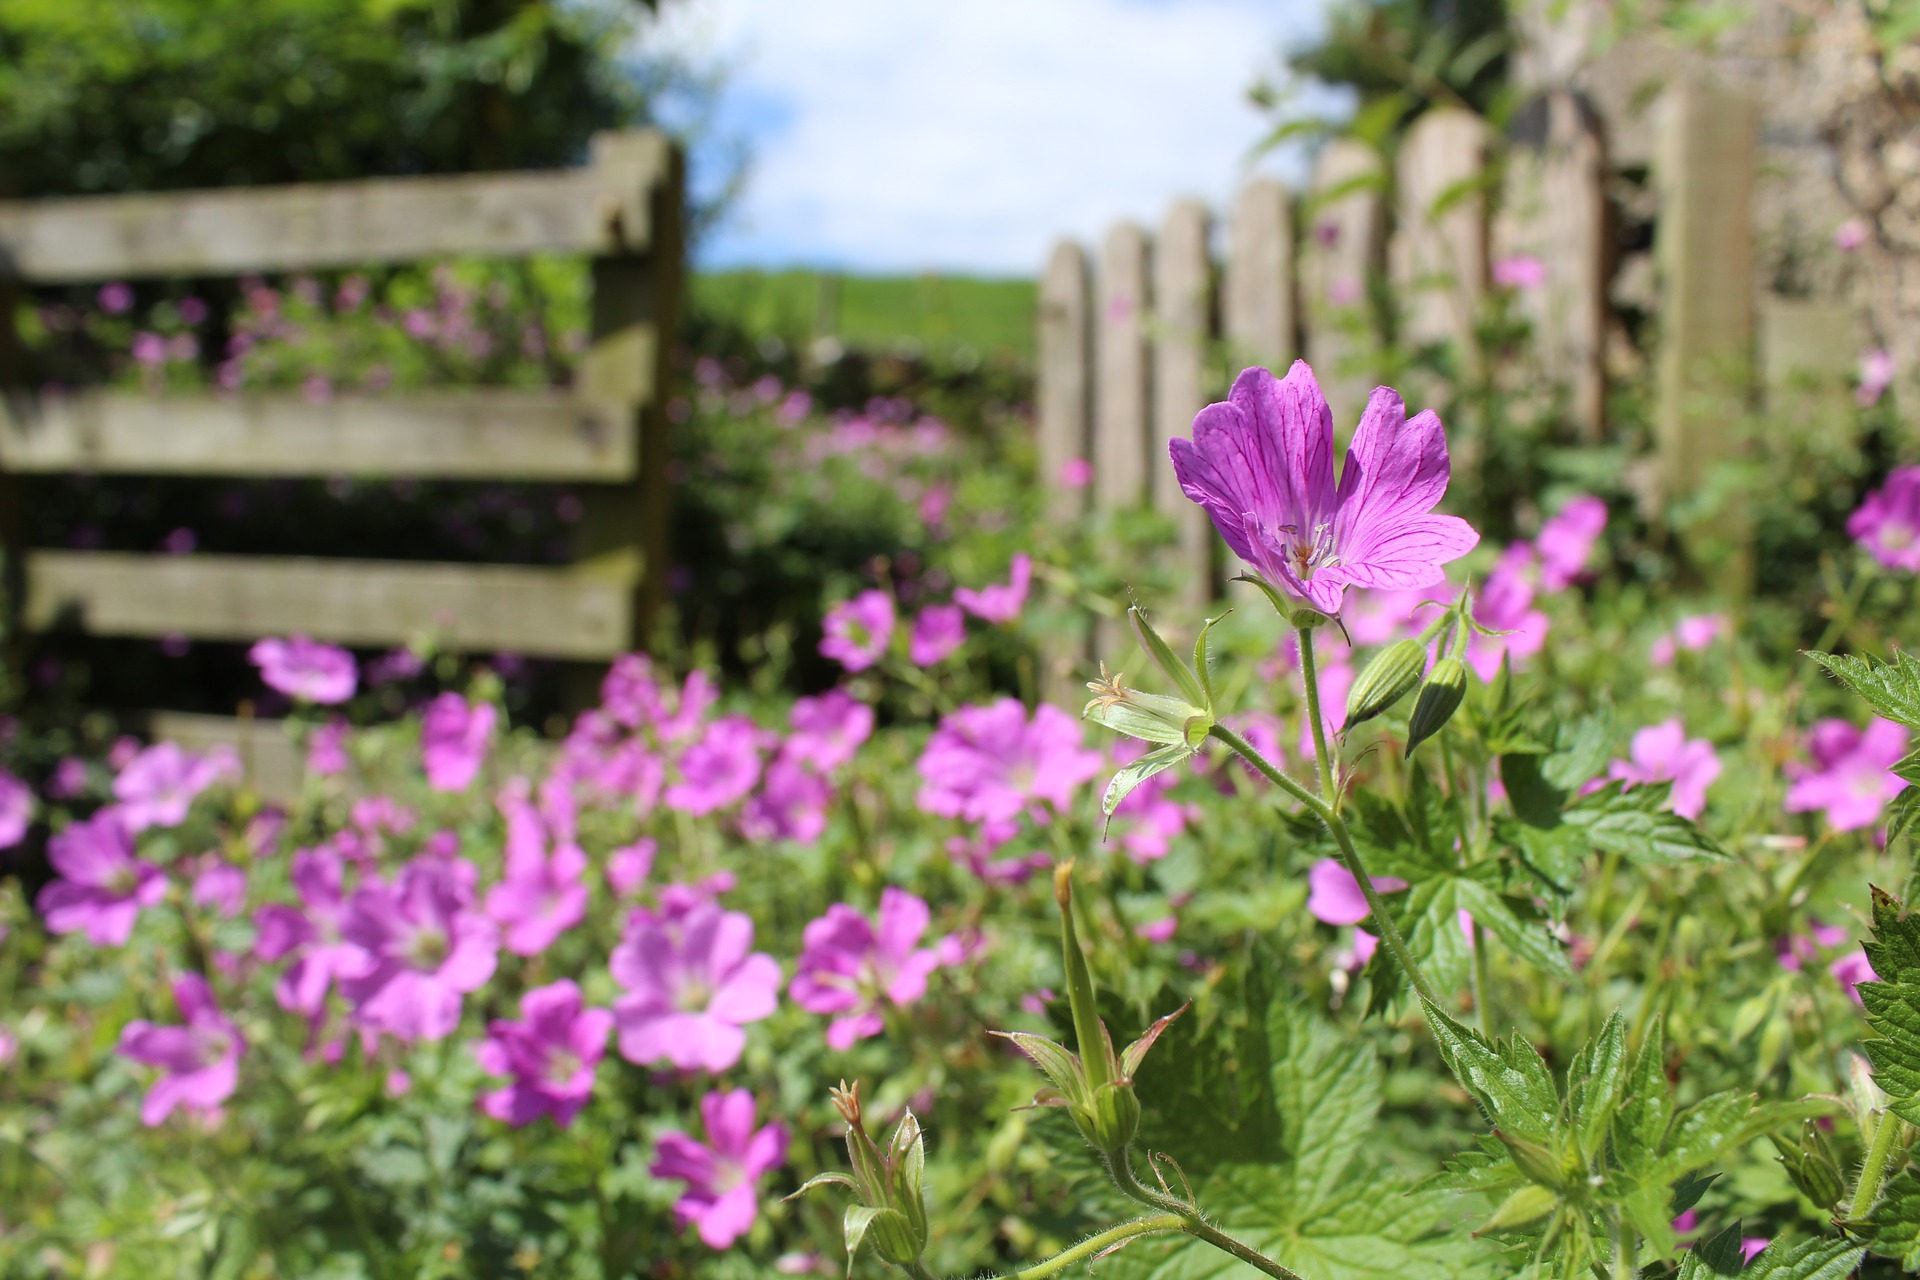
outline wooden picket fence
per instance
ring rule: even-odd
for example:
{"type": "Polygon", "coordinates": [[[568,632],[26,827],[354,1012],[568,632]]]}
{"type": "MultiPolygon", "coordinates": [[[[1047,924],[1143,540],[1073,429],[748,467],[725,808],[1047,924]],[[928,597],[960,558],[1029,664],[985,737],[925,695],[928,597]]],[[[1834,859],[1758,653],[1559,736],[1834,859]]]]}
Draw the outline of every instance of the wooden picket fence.
{"type": "MultiPolygon", "coordinates": [[[[1241,189],[1226,216],[1225,256],[1216,269],[1208,254],[1210,211],[1191,200],[1173,204],[1155,236],[1126,221],[1108,230],[1096,258],[1068,239],[1053,247],[1040,292],[1036,432],[1040,471],[1058,517],[1152,502],[1178,525],[1174,556],[1190,612],[1214,596],[1221,553],[1199,510],[1178,494],[1164,449],[1223,388],[1206,375],[1210,344],[1223,344],[1231,369],[1259,363],[1281,371],[1297,356],[1313,363],[1339,424],[1354,424],[1372,386],[1366,356],[1380,342],[1367,290],[1386,280],[1404,345],[1447,343],[1471,359],[1473,326],[1501,259],[1531,259],[1545,278],[1513,295],[1532,329],[1526,380],[1558,391],[1571,437],[1603,439],[1613,239],[1605,123],[1579,94],[1554,90],[1523,108],[1504,141],[1467,110],[1437,108],[1414,121],[1392,159],[1353,139],[1327,145],[1302,195],[1260,178],[1241,189]],[[1091,462],[1093,482],[1083,489],[1064,481],[1073,458],[1091,462]]],[[[1657,420],[1663,494],[1683,496],[1735,448],[1725,396],[1744,396],[1747,378],[1773,388],[1800,373],[1841,381],[1858,351],[1857,328],[1836,305],[1773,297],[1753,286],[1751,204],[1757,153],[1754,104],[1699,78],[1674,85],[1661,109],[1654,179],[1659,206],[1654,259],[1660,283],[1657,420]]],[[[1057,653],[1054,667],[1119,656],[1126,640],[1110,628],[1096,635],[1093,654],[1057,653]]],[[[1423,387],[1402,388],[1419,409],[1423,387]]]]}
{"type": "MultiPolygon", "coordinates": [[[[562,171],[409,178],[169,194],[0,202],[0,537],[5,549],[15,636],[61,632],[239,641],[292,632],[354,646],[399,645],[426,634],[453,648],[600,661],[643,644],[662,593],[667,532],[667,426],[661,407],[669,344],[683,287],[683,158],[666,135],[650,130],[596,136],[586,167],[562,171]],[[296,393],[154,396],[95,390],[42,399],[25,386],[11,317],[21,286],[351,268],[451,255],[511,258],[550,253],[591,255],[591,337],[571,390],[468,388],[308,403],[296,393]],[[197,554],[164,556],[25,547],[22,505],[33,500],[34,477],[72,473],[250,477],[333,476],[561,482],[582,486],[586,511],[574,564],[546,567],[197,554]]],[[[232,736],[225,729],[173,720],[185,737],[232,736]]]]}

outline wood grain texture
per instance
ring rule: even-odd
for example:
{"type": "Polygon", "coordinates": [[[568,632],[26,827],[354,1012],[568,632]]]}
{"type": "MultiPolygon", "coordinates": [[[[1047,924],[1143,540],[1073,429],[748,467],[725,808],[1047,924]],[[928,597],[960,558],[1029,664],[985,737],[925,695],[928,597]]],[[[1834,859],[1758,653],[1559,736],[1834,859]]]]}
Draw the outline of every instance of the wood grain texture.
{"type": "Polygon", "coordinates": [[[1227,252],[1222,281],[1222,324],[1230,355],[1236,365],[1261,365],[1282,374],[1300,353],[1296,323],[1293,197],[1284,185],[1270,178],[1249,182],[1236,196],[1228,224],[1227,252]]]}
{"type": "Polygon", "coordinates": [[[1480,117],[1463,109],[1443,107],[1422,114],[1408,130],[1396,157],[1397,225],[1390,262],[1396,300],[1402,311],[1402,340],[1415,346],[1450,342],[1464,358],[1475,354],[1474,327],[1488,277],[1486,199],[1480,187],[1486,166],[1488,127],[1480,117]]]}
{"type": "Polygon", "coordinates": [[[1303,215],[1299,295],[1303,314],[1307,355],[1341,430],[1356,422],[1374,382],[1365,365],[1380,343],[1377,320],[1367,295],[1369,284],[1380,270],[1385,226],[1385,166],[1378,152],[1370,145],[1351,139],[1336,139],[1322,151],[1314,170],[1303,215]]]}
{"type": "Polygon", "coordinates": [[[1098,285],[1093,453],[1095,502],[1103,510],[1124,509],[1144,502],[1148,498],[1149,380],[1147,325],[1149,315],[1148,240],[1143,230],[1130,222],[1112,227],[1103,242],[1098,285]]]}
{"type": "Polygon", "coordinates": [[[1212,271],[1208,248],[1211,217],[1198,200],[1176,201],[1162,222],[1154,254],[1154,309],[1152,371],[1153,416],[1147,461],[1149,486],[1155,506],[1173,520],[1177,540],[1172,550],[1181,607],[1204,608],[1213,598],[1212,556],[1215,534],[1205,512],[1181,491],[1168,454],[1169,440],[1190,437],[1193,417],[1207,402],[1207,361],[1212,319],[1212,271]]]}
{"type": "Polygon", "coordinates": [[[593,660],[623,653],[632,640],[633,583],[639,566],[629,557],[571,569],[427,563],[201,555],[169,557],[99,552],[35,551],[28,555],[25,621],[36,630],[75,628],[94,634],[145,637],[174,635],[243,642],[269,635],[302,634],[344,645],[394,646],[428,634],[455,651],[506,650],[531,655],[593,660]]]}
{"type": "Polygon", "coordinates": [[[1091,346],[1088,258],[1079,243],[1063,240],[1053,246],[1042,279],[1038,306],[1036,436],[1039,473],[1052,519],[1066,521],[1077,519],[1086,511],[1087,487],[1062,483],[1066,467],[1076,460],[1085,462],[1090,458],[1091,346]]]}
{"type": "Polygon", "coordinates": [[[654,232],[649,194],[667,176],[672,148],[663,134],[647,131],[596,138],[591,167],[571,170],[400,178],[242,189],[0,202],[0,241],[16,272],[32,283],[72,283],[127,278],[306,270],[410,261],[439,255],[517,257],[541,253],[606,253],[644,249],[654,232]]]}
{"type": "Polygon", "coordinates": [[[310,403],[293,394],[222,397],[160,397],[109,391],[39,399],[10,398],[0,416],[0,469],[22,473],[70,472],[251,477],[333,475],[437,479],[614,482],[632,479],[638,468],[633,410],[623,403],[579,399],[563,392],[475,389],[310,403]]]}

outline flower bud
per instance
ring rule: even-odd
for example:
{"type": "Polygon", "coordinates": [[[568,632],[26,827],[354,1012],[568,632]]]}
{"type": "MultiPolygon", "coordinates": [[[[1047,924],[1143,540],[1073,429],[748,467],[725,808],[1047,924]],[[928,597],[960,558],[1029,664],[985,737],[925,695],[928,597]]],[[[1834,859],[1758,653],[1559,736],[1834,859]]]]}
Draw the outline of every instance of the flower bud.
{"type": "Polygon", "coordinates": [[[1407,746],[1404,754],[1409,757],[1417,746],[1442,728],[1458,709],[1464,699],[1467,685],[1467,668],[1458,658],[1446,657],[1436,662],[1422,685],[1409,721],[1407,746]]]}
{"type": "Polygon", "coordinates": [[[1371,659],[1349,690],[1345,725],[1350,728],[1387,711],[1418,685],[1426,667],[1427,655],[1425,646],[1412,639],[1402,639],[1384,648],[1371,659]]]}
{"type": "Polygon", "coordinates": [[[866,1132],[857,1083],[829,1091],[835,1106],[847,1124],[847,1146],[853,1174],[825,1173],[815,1176],[787,1198],[794,1199],[816,1187],[829,1184],[844,1186],[856,1192],[856,1203],[848,1206],[843,1222],[843,1231],[849,1264],[862,1247],[868,1247],[884,1261],[903,1268],[918,1261],[929,1237],[924,1195],[924,1139],[916,1118],[907,1110],[883,1152],[866,1132]]]}
{"type": "Polygon", "coordinates": [[[1846,1188],[1831,1146],[1824,1133],[1814,1121],[1803,1121],[1800,1141],[1797,1145],[1784,1140],[1777,1135],[1769,1135],[1779,1154],[1779,1158],[1793,1184],[1814,1204],[1824,1211],[1834,1209],[1846,1195],[1846,1188]]]}

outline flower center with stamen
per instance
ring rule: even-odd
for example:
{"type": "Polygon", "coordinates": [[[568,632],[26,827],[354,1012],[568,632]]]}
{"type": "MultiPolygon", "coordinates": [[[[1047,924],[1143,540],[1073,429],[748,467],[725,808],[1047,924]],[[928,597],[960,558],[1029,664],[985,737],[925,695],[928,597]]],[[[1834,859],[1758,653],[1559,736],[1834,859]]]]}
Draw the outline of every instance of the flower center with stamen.
{"type": "Polygon", "coordinates": [[[552,1051],[548,1059],[545,1072],[546,1082],[552,1085],[564,1087],[570,1084],[583,1066],[581,1058],[570,1050],[557,1049],[552,1051]]]}
{"type": "Polygon", "coordinates": [[[414,968],[422,970],[435,970],[445,960],[450,950],[449,940],[445,932],[439,929],[430,927],[417,930],[408,941],[404,953],[406,959],[414,968]]]}

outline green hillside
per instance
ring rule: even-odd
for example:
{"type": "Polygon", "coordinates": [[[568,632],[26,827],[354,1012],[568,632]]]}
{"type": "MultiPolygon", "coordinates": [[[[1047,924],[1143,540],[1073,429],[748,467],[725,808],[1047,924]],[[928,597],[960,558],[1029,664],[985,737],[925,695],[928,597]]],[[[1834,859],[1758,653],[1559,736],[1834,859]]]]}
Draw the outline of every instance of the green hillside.
{"type": "Polygon", "coordinates": [[[750,332],[776,334],[794,343],[831,335],[851,347],[887,349],[915,343],[930,353],[951,356],[969,353],[983,360],[996,355],[1028,364],[1033,356],[1036,286],[1032,280],[938,276],[864,277],[802,270],[698,272],[692,283],[692,302],[698,309],[735,321],[750,332]]]}

